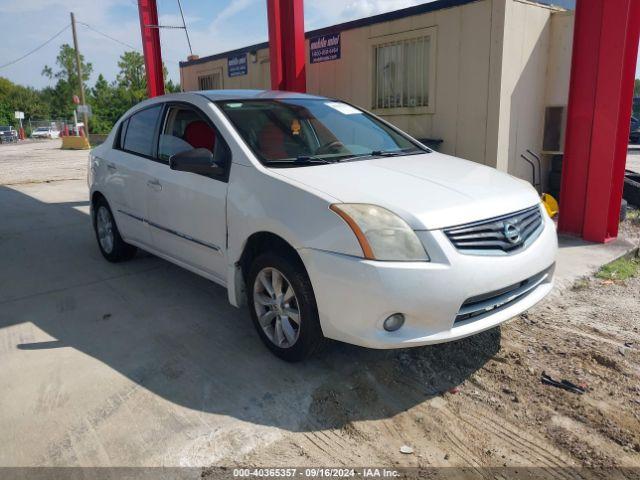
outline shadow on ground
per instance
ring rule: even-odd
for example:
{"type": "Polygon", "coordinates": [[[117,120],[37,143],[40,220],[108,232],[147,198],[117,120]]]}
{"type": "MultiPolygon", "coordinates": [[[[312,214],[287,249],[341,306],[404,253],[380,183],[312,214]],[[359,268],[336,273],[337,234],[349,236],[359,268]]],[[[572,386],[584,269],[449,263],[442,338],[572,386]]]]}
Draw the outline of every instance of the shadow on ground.
{"type": "MultiPolygon", "coordinates": [[[[52,338],[46,341],[31,341],[27,338],[16,339],[8,348],[26,359],[34,351],[74,348],[134,381],[133,388],[144,388],[171,402],[197,411],[212,412],[246,421],[296,431],[341,428],[353,421],[390,417],[463,382],[499,350],[500,330],[495,329],[455,343],[398,351],[375,351],[333,342],[314,359],[302,364],[290,365],[272,356],[257,338],[247,311],[235,309],[227,303],[225,289],[149,254],[140,253],[131,262],[113,265],[105,262],[99,254],[86,212],[87,202],[45,203],[13,189],[0,186],[0,272],[0,328],[29,321],[52,338]]],[[[65,381],[100,381],[99,365],[94,379],[75,379],[73,370],[65,373],[65,381]]]]}

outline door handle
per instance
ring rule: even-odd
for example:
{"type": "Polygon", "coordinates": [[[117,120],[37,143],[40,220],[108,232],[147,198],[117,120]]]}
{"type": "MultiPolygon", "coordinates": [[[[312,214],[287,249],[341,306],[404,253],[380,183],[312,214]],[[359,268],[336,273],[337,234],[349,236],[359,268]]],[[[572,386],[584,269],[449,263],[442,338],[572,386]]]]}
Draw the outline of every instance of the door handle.
{"type": "Polygon", "coordinates": [[[162,186],[160,182],[156,179],[152,180],[148,180],[147,182],[147,185],[152,189],[156,191],[160,191],[162,190],[162,186]]]}
{"type": "Polygon", "coordinates": [[[107,168],[111,171],[116,171],[117,169],[115,165],[116,164],[111,163],[107,163],[107,168]]]}

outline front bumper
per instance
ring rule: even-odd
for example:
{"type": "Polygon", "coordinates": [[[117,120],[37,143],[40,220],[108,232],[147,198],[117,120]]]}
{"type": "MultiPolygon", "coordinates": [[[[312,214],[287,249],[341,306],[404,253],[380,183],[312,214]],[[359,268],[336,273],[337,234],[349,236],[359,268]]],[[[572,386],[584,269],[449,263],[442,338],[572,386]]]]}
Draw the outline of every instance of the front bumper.
{"type": "Polygon", "coordinates": [[[497,256],[461,254],[441,231],[417,232],[430,255],[431,262],[386,262],[372,261],[345,255],[304,248],[299,251],[309,274],[316,298],[322,329],[326,337],[371,348],[400,348],[453,341],[494,327],[530,308],[547,295],[553,287],[553,269],[557,247],[557,237],[554,223],[544,214],[544,227],[538,238],[525,249],[514,254],[497,256]],[[465,302],[522,282],[535,277],[535,285],[514,300],[500,304],[495,308],[467,319],[459,315],[465,302]],[[405,314],[405,325],[396,332],[386,332],[382,326],[384,319],[397,312],[405,314]]]}

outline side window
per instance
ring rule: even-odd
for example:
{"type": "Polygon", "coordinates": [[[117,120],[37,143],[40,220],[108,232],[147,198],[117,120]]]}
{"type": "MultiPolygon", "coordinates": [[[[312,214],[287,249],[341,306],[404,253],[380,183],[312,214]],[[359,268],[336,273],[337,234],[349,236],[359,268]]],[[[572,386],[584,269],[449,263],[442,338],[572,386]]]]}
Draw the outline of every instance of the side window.
{"type": "Polygon", "coordinates": [[[151,156],[153,153],[154,137],[156,125],[161,111],[161,105],[145,109],[134,114],[129,118],[124,139],[123,149],[133,153],[147,156],[151,156]]]}
{"type": "Polygon", "coordinates": [[[118,149],[120,150],[124,148],[124,139],[126,134],[127,128],[129,121],[129,119],[127,119],[123,121],[119,127],[114,143],[114,148],[118,149]]]}
{"type": "Polygon", "coordinates": [[[158,158],[167,163],[172,155],[198,148],[206,148],[212,152],[216,163],[227,166],[229,158],[228,149],[217,131],[195,110],[182,106],[175,106],[168,109],[163,128],[159,139],[158,158]]]}

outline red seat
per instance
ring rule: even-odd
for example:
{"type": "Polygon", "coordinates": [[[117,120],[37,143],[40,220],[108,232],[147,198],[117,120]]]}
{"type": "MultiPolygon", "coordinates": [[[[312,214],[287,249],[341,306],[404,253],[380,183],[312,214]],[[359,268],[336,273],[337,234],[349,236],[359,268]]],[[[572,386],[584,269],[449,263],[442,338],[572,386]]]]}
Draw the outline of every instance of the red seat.
{"type": "Polygon", "coordinates": [[[189,123],[185,129],[184,138],[193,148],[205,148],[213,152],[216,138],[215,131],[208,124],[200,120],[189,123]]]}
{"type": "Polygon", "coordinates": [[[268,123],[260,131],[258,139],[260,151],[264,157],[270,160],[286,158],[289,156],[284,147],[285,136],[282,130],[272,123],[268,123]]]}

